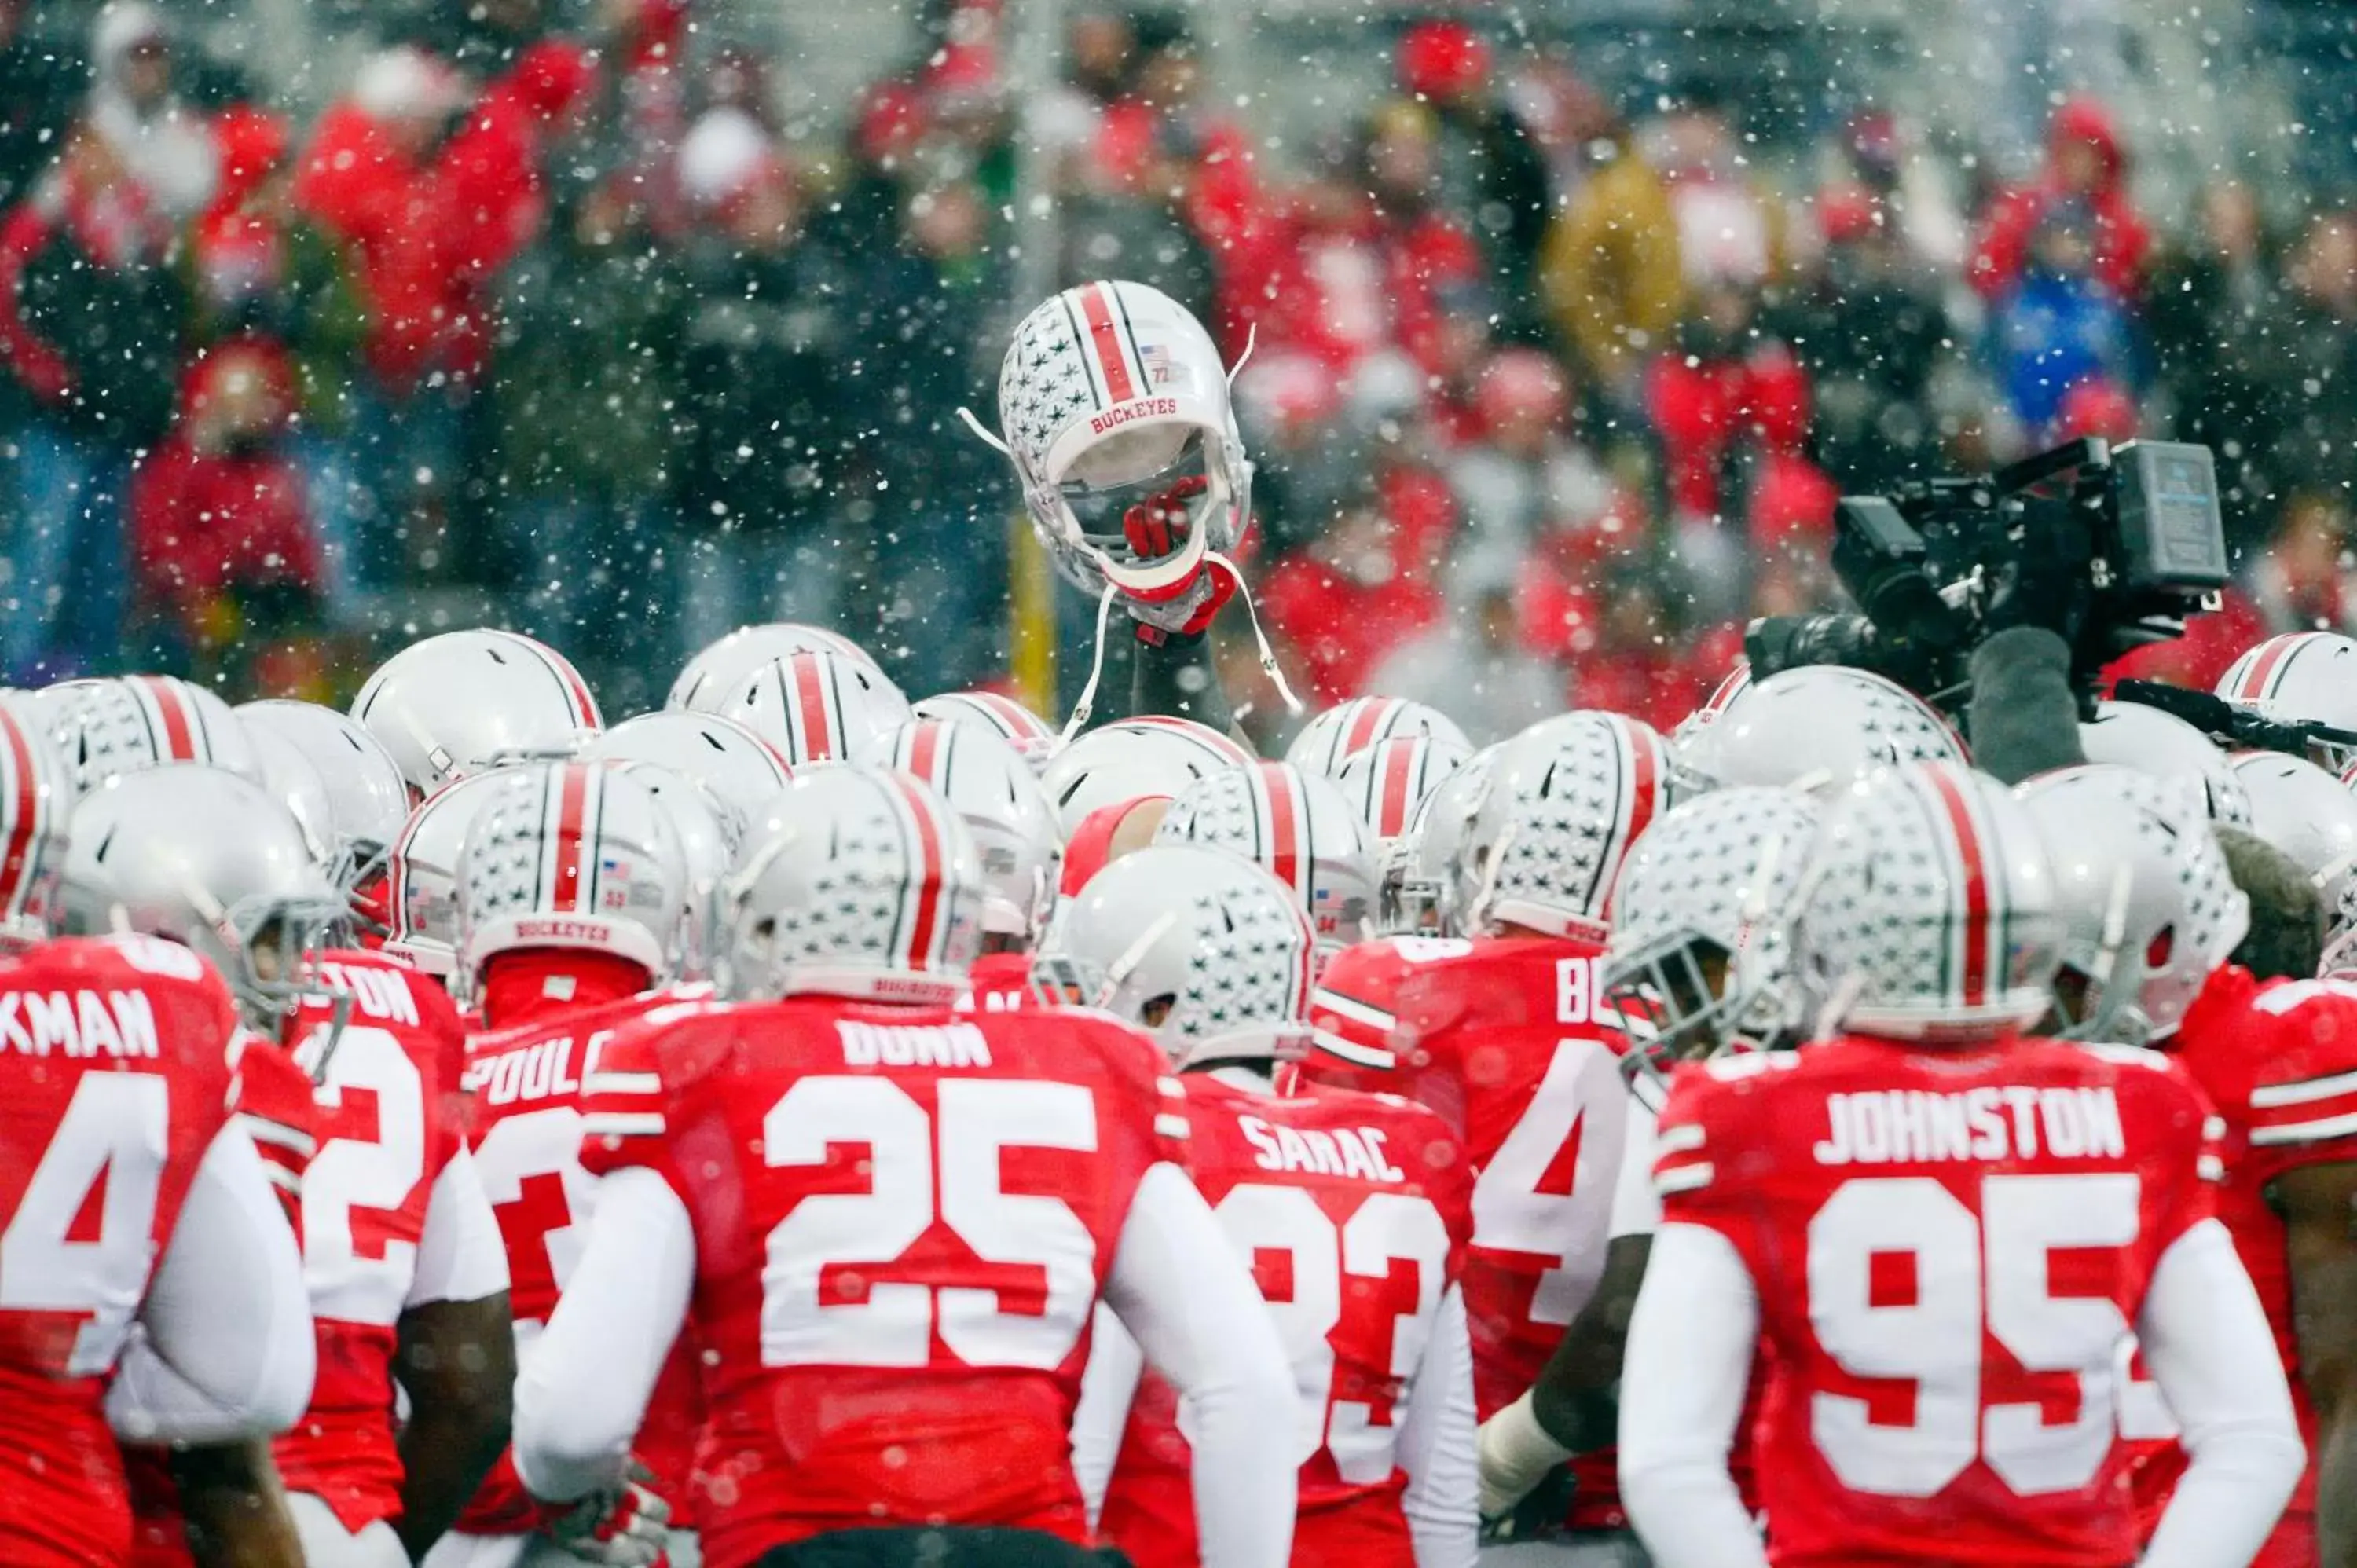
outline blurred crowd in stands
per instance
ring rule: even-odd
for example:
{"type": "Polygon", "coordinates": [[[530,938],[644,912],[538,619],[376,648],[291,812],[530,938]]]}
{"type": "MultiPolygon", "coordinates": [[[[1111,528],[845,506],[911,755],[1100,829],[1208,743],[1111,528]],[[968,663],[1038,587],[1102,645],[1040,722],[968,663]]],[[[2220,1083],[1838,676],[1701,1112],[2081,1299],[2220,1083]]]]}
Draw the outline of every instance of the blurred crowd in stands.
{"type": "Polygon", "coordinates": [[[781,618],[840,625],[915,692],[985,682],[1008,666],[1011,496],[998,463],[954,415],[988,410],[1014,298],[1017,186],[1034,155],[1056,199],[1055,284],[1114,275],[1154,283],[1199,313],[1242,366],[1236,390],[1259,467],[1250,565],[1267,625],[1315,703],[1369,690],[1440,700],[1489,740],[1568,703],[1674,720],[1728,667],[1748,617],[1824,604],[1834,499],[1930,473],[1982,469],[2074,434],[2175,435],[2216,448],[2244,583],[2213,626],[2146,660],[2198,678],[2266,627],[2357,629],[2349,444],[2357,438],[2357,213],[2319,199],[2287,213],[2223,177],[2180,215],[2139,210],[2136,157],[2100,102],[2059,99],[2041,167],[1934,151],[1902,114],[1862,111],[1771,179],[1738,104],[1663,96],[1632,119],[1564,59],[1442,18],[1383,31],[1394,91],[1316,145],[1269,145],[1234,98],[1212,93],[1184,11],[1075,7],[1055,93],[1017,100],[992,0],[936,7],[917,58],[848,106],[840,133],[780,123],[771,60],[700,44],[687,0],[608,0],[584,28],[551,31],[536,0],[486,0],[374,49],[323,114],[292,124],[137,0],[111,0],[75,59],[33,39],[24,0],[0,4],[0,683],[124,668],[185,670],[236,687],[333,698],[374,636],[440,630],[410,613],[454,584],[575,656],[627,712],[690,650],[743,621],[781,618]]]}

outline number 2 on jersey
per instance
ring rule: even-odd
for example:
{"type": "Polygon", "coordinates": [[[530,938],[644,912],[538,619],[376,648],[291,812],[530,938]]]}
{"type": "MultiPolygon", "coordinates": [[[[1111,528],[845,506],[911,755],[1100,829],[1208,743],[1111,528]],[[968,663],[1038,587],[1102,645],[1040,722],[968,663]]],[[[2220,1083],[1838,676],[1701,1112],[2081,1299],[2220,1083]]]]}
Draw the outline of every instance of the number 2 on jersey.
{"type": "Polygon", "coordinates": [[[394,1322],[407,1295],[414,1267],[415,1242],[391,1239],[382,1218],[403,1209],[425,1174],[424,1087],[418,1070],[395,1035],[381,1027],[355,1025],[347,1026],[328,1062],[327,1076],[315,1093],[329,1128],[306,1174],[303,1189],[305,1272],[317,1316],[337,1321],[382,1325],[394,1322]],[[372,1101],[373,1117],[362,1113],[372,1101]]]}

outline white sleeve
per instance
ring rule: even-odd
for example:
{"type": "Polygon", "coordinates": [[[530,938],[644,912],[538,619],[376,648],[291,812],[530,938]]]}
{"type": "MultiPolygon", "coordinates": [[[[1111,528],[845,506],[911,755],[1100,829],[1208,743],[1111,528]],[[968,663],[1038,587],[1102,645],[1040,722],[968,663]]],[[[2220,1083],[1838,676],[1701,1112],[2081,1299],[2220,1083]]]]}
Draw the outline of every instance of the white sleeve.
{"type": "Polygon", "coordinates": [[[2138,1335],[2156,1383],[2181,1427],[2181,1443],[2190,1458],[2141,1562],[2142,1568],[2200,1568],[2203,1565],[2247,1563],[2265,1542],[2301,1477],[2306,1460],[2283,1368],[2262,1306],[2224,1228],[2213,1219],[2194,1226],[2170,1246],[2155,1270],[2138,1321],[2138,1335]]]}
{"type": "Polygon", "coordinates": [[[1133,1200],[1105,1284],[1104,1298],[1135,1339],[1146,1361],[1172,1383],[1191,1412],[1192,1478],[1202,1568],[1284,1568],[1289,1558],[1298,1478],[1293,1450],[1299,1427],[1293,1378],[1272,1317],[1207,1205],[1178,1166],[1160,1163],[1147,1170],[1133,1200]]]}
{"type": "Polygon", "coordinates": [[[531,1494],[547,1501],[566,1502],[619,1481],[664,1361],[684,1321],[694,1280],[694,1237],[691,1218],[668,1183],[652,1171],[624,1167],[602,1177],[585,1247],[554,1312],[519,1371],[515,1388],[512,1444],[517,1473],[531,1494]]]}
{"type": "Polygon", "coordinates": [[[314,1329],[295,1238],[251,1139],[233,1121],[222,1128],[203,1156],[145,1300],[137,1336],[127,1345],[107,1398],[107,1412],[118,1434],[134,1442],[222,1444],[274,1434],[295,1424],[309,1401],[317,1364],[314,1329]]]}
{"type": "Polygon", "coordinates": [[[508,1291],[511,1281],[503,1240],[470,1152],[462,1144],[441,1169],[429,1197],[405,1308],[436,1303],[478,1301],[508,1291]]]}
{"type": "Polygon", "coordinates": [[[1672,1222],[1656,1232],[1627,1339],[1620,1403],[1618,1465],[1621,1498],[1658,1568],[1766,1568],[1765,1552],[1727,1469],[1727,1456],[1740,1419],[1756,1346],[1760,1311],[1752,1281],[1739,1255],[1725,1238],[1705,1227],[1672,1222]]]}
{"type": "Polygon", "coordinates": [[[1618,1173],[1610,1208],[1608,1240],[1629,1235],[1651,1235],[1660,1228],[1663,1215],[1662,1202],[1652,1179],[1655,1158],[1658,1118],[1654,1110],[1632,1093],[1629,1101],[1621,1165],[1618,1173]]]}
{"type": "Polygon", "coordinates": [[[1443,1298],[1401,1423],[1397,1457],[1408,1478],[1401,1503],[1413,1537],[1416,1568],[1471,1568],[1477,1559],[1479,1529],[1476,1416],[1469,1330],[1460,1287],[1452,1284],[1443,1298]]]}
{"type": "Polygon", "coordinates": [[[1072,1426],[1072,1465],[1083,1497],[1091,1529],[1096,1528],[1118,1455],[1143,1364],[1142,1353],[1125,1327],[1102,1303],[1094,1312],[1091,1354],[1084,1371],[1072,1426]]]}

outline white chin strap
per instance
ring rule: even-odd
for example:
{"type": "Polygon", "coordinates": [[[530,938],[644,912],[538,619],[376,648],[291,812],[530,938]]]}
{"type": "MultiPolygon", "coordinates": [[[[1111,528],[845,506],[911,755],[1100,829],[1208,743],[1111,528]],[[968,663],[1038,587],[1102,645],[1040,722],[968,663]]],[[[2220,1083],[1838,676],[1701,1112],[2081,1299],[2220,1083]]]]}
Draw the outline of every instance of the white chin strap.
{"type": "MultiPolygon", "coordinates": [[[[1206,566],[1225,570],[1237,584],[1237,597],[1243,601],[1255,643],[1259,664],[1290,713],[1297,715],[1305,711],[1305,704],[1291,689],[1281,670],[1274,650],[1263,630],[1249,585],[1232,561],[1224,553],[1209,552],[1204,558],[1206,566]]],[[[1101,680],[1105,639],[1113,605],[1123,590],[1109,582],[1099,598],[1090,674],[1060,736],[1067,743],[1085,727],[1092,714],[1101,680]]]]}

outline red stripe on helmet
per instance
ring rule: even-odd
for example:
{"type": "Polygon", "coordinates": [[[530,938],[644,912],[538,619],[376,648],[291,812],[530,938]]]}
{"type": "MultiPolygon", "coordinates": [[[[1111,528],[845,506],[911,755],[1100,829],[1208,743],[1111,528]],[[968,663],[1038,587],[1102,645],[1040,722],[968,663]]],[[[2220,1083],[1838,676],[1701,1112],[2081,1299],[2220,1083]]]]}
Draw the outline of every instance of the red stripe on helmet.
{"type": "Polygon", "coordinates": [[[1399,703],[1397,699],[1361,698],[1345,730],[1340,758],[1345,759],[1370,746],[1385,731],[1399,703]]]}
{"type": "Polygon", "coordinates": [[[999,693],[985,693],[975,694],[975,700],[988,712],[996,714],[1010,737],[1035,738],[1046,736],[1050,733],[1044,722],[1021,704],[999,693]]]}
{"type": "Polygon", "coordinates": [[[1397,837],[1406,830],[1406,819],[1414,804],[1411,790],[1411,774],[1421,742],[1412,738],[1397,737],[1384,743],[1375,770],[1380,797],[1376,816],[1376,828],[1383,837],[1397,837]]]}
{"type": "Polygon", "coordinates": [[[812,760],[838,759],[839,744],[827,713],[825,680],[818,654],[799,651],[788,657],[788,672],[792,683],[791,698],[801,715],[800,729],[805,758],[812,760]]]}
{"type": "Polygon", "coordinates": [[[1933,767],[1923,770],[1944,813],[1957,849],[1963,882],[1964,933],[1963,983],[1963,1000],[1965,1005],[1979,1005],[1987,999],[1989,958],[1990,894],[1979,834],[1969,805],[1954,776],[1944,768],[1933,767]]]}
{"type": "Polygon", "coordinates": [[[908,951],[914,968],[931,968],[931,950],[939,921],[944,858],[942,830],[934,819],[931,805],[920,791],[900,781],[894,781],[916,826],[920,857],[917,905],[911,925],[908,951]]]}
{"type": "Polygon", "coordinates": [[[1138,394],[1123,355],[1117,329],[1112,316],[1109,285],[1099,285],[1081,289],[1082,306],[1110,402],[1125,402],[1138,394]]]}
{"type": "Polygon", "coordinates": [[[9,826],[5,853],[0,858],[0,911],[14,916],[30,884],[31,852],[41,806],[33,752],[16,714],[0,708],[0,743],[4,743],[12,789],[13,818],[9,826]]]}
{"type": "Polygon", "coordinates": [[[2279,676],[2293,652],[2308,642],[2314,633],[2295,633],[2277,637],[2254,650],[2256,656],[2243,678],[2235,695],[2242,700],[2257,700],[2267,696],[2270,684],[2279,676]]]}
{"type": "Polygon", "coordinates": [[[905,770],[930,783],[936,782],[936,770],[945,759],[946,749],[943,725],[940,721],[923,720],[912,726],[909,737],[909,761],[905,770]]]}
{"type": "Polygon", "coordinates": [[[1629,809],[1628,832],[1621,846],[1623,854],[1641,837],[1649,826],[1655,811],[1660,779],[1654,736],[1640,731],[1625,720],[1620,720],[1632,760],[1633,791],[1629,809]]]}
{"type": "Polygon", "coordinates": [[[1265,764],[1257,770],[1268,805],[1268,836],[1273,873],[1276,879],[1298,893],[1307,894],[1302,841],[1305,813],[1297,799],[1291,779],[1281,764],[1265,764]]]}
{"type": "Polygon", "coordinates": [[[594,880],[587,867],[587,802],[591,769],[569,764],[561,769],[559,808],[554,851],[556,868],[553,907],[557,911],[584,912],[594,880]]]}
{"type": "Polygon", "coordinates": [[[525,646],[540,657],[557,678],[566,693],[576,723],[582,728],[602,728],[602,719],[594,699],[577,669],[561,653],[536,639],[517,633],[507,633],[511,638],[525,646]]]}
{"type": "Polygon", "coordinates": [[[161,677],[134,677],[135,684],[148,696],[162,724],[167,760],[191,762],[204,760],[199,755],[189,703],[175,681],[161,677]]]}

